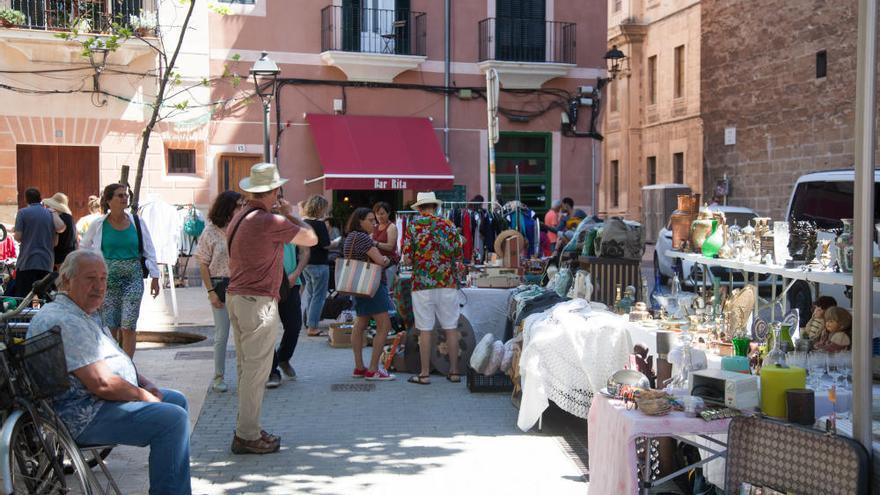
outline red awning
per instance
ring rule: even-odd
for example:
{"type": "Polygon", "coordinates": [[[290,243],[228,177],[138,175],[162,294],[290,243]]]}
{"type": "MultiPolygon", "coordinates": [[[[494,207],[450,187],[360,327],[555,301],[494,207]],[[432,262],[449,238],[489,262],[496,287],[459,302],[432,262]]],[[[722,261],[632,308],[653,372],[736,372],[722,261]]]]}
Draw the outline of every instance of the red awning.
{"type": "Polygon", "coordinates": [[[310,126],[324,172],[323,176],[306,181],[307,183],[323,179],[326,189],[435,190],[452,189],[454,176],[440,146],[430,121],[426,118],[307,114],[306,119],[310,126]]]}

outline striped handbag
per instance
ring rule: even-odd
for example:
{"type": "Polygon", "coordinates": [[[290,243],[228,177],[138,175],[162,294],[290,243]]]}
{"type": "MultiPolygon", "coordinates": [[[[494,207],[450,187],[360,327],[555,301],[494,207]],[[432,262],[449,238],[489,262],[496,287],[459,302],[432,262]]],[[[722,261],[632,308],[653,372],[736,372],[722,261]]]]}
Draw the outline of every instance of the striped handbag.
{"type": "Polygon", "coordinates": [[[350,259],[351,252],[348,252],[343,259],[336,259],[335,274],[335,288],[338,293],[361,297],[374,297],[380,283],[383,267],[379,265],[364,261],[350,259]]]}

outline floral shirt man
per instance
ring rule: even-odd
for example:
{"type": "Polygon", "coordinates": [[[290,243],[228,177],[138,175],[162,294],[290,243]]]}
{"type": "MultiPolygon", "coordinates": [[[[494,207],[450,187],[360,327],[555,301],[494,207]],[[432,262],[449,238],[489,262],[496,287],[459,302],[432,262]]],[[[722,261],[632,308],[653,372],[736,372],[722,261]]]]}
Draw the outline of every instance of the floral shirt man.
{"type": "Polygon", "coordinates": [[[412,278],[412,291],[442,288],[457,288],[457,265],[462,257],[462,239],[455,226],[452,222],[433,215],[424,215],[415,219],[408,227],[403,246],[403,255],[411,260],[413,269],[412,278]]]}

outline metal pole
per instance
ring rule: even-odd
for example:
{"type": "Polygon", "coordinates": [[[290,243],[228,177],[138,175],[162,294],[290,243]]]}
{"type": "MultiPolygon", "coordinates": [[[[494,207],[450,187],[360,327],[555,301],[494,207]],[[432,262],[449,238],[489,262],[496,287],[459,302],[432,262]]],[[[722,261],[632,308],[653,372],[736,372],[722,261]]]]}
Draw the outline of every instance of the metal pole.
{"type": "Polygon", "coordinates": [[[597,183],[598,171],[597,154],[596,145],[597,141],[594,137],[591,141],[591,216],[597,216],[597,183]]]}
{"type": "Polygon", "coordinates": [[[444,69],[444,86],[447,90],[444,94],[444,153],[449,160],[449,128],[450,106],[450,96],[448,92],[450,84],[451,62],[451,0],[445,0],[444,11],[445,22],[444,39],[445,52],[444,69]]]}
{"type": "Polygon", "coordinates": [[[270,122],[270,105],[271,99],[267,97],[263,99],[264,121],[263,123],[264,131],[263,143],[264,147],[264,163],[272,163],[271,157],[269,132],[270,122]]]}
{"type": "Polygon", "coordinates": [[[877,0],[859,0],[858,23],[855,137],[854,243],[853,343],[852,347],[853,365],[853,437],[863,445],[870,455],[872,451],[872,324],[872,225],[874,206],[874,163],[875,93],[877,0]]]}
{"type": "Polygon", "coordinates": [[[498,75],[496,70],[493,68],[486,71],[487,98],[488,136],[490,188],[489,194],[490,198],[490,204],[494,206],[497,202],[496,179],[495,143],[498,141],[499,136],[497,110],[499,86],[498,75]]]}

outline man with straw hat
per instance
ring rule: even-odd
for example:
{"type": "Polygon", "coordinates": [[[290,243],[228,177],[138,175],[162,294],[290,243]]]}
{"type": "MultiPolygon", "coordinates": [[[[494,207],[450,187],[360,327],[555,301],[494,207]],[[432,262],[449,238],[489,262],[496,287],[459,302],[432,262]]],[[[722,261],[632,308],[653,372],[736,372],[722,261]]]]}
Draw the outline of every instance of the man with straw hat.
{"type": "Polygon", "coordinates": [[[240,188],[247,193],[248,201],[233,217],[227,227],[230,279],[227,290],[226,303],[237,351],[238,397],[238,417],[231,448],[234,454],[262,454],[278,452],[281,439],[262,430],[260,424],[260,415],[265,386],[272,363],[277,332],[281,325],[278,309],[279,291],[284,277],[283,266],[283,247],[287,242],[303,246],[313,246],[319,241],[310,226],[293,216],[291,204],[280,197],[280,188],[288,180],[280,178],[277,167],[270,163],[259,163],[252,166],[249,177],[240,180],[240,188]]]}
{"type": "Polygon", "coordinates": [[[404,258],[412,264],[412,300],[415,325],[419,332],[419,341],[421,368],[419,375],[411,377],[408,382],[427,386],[430,382],[431,333],[437,322],[446,333],[448,354],[450,358],[450,370],[447,380],[457,383],[461,381],[461,374],[458,368],[458,361],[460,333],[458,329],[459,314],[457,269],[462,257],[462,239],[455,225],[448,220],[435,216],[436,210],[442,203],[433,192],[420,192],[412,206],[421,214],[408,226],[403,249],[404,258]]]}
{"type": "Polygon", "coordinates": [[[72,213],[68,205],[68,197],[63,193],[59,192],[51,197],[43,200],[43,205],[47,208],[58,214],[65,225],[65,231],[57,235],[54,251],[54,264],[56,271],[63,262],[67,255],[77,249],[77,234],[72,213]]]}
{"type": "Polygon", "coordinates": [[[41,279],[53,269],[54,263],[54,255],[55,235],[64,232],[66,228],[59,215],[44,207],[41,203],[41,192],[37,189],[32,187],[25,190],[25,198],[28,206],[18,211],[16,217],[13,235],[15,240],[21,244],[17,259],[14,292],[14,297],[24,297],[29,293],[34,282],[41,279]]]}

